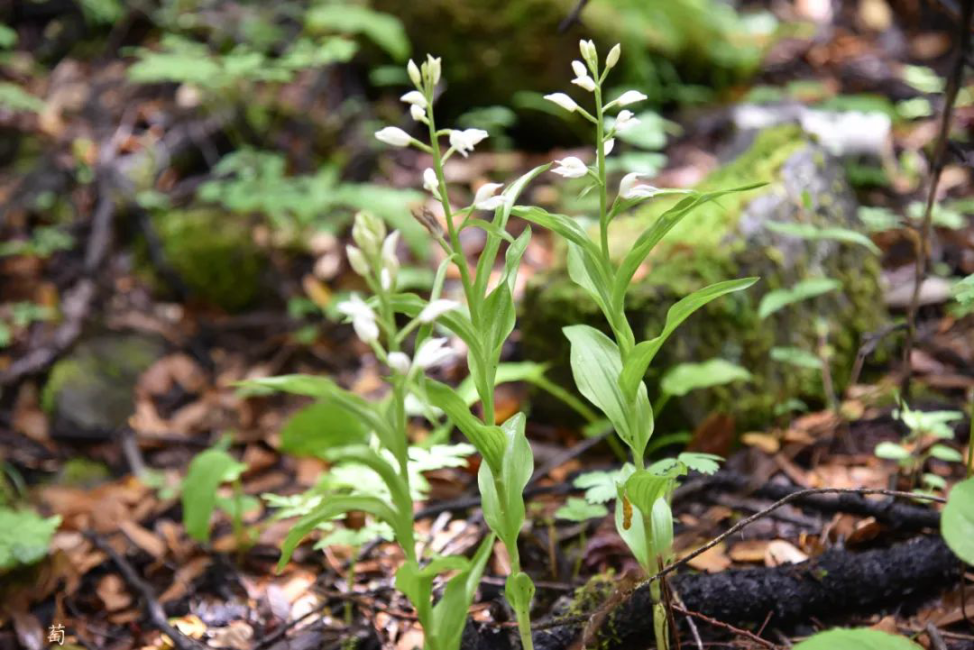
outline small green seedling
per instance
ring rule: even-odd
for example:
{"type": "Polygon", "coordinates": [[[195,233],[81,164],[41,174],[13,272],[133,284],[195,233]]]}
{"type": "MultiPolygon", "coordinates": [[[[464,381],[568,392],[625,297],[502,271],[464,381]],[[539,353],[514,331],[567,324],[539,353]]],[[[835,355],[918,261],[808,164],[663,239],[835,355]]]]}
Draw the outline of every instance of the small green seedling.
{"type": "Polygon", "coordinates": [[[904,474],[920,482],[926,490],[943,491],[946,487],[946,481],[939,475],[929,472],[923,472],[928,460],[932,458],[946,462],[964,462],[963,455],[957,450],[941,442],[954,439],[954,432],[950,424],[963,419],[963,413],[956,411],[926,411],[912,410],[904,403],[892,415],[901,420],[910,432],[899,442],[883,441],[876,446],[874,452],[877,457],[897,462],[904,474]]]}
{"type": "Polygon", "coordinates": [[[207,543],[210,537],[210,521],[213,511],[218,508],[227,513],[231,519],[238,549],[244,549],[249,543],[244,523],[245,512],[256,509],[259,505],[255,497],[244,494],[240,477],[247,469],[247,465],[238,461],[226,451],[227,441],[223,441],[217,446],[198,454],[191,462],[181,488],[182,496],[183,520],[188,534],[197,541],[207,543]],[[225,496],[220,493],[224,485],[231,485],[232,496],[225,496]]]}
{"type": "Polygon", "coordinates": [[[61,522],[61,518],[57,516],[46,518],[42,517],[32,510],[26,509],[14,509],[0,505],[0,576],[9,571],[34,564],[46,557],[51,539],[61,522]]]}

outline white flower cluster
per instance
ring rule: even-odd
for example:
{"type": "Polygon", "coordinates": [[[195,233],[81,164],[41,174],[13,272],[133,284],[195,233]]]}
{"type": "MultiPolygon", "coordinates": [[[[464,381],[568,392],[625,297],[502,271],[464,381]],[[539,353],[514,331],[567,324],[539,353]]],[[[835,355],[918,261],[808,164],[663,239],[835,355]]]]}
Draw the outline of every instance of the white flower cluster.
{"type": "MultiPolygon", "coordinates": [[[[544,98],[571,113],[577,112],[590,121],[597,124],[603,113],[611,109],[623,107],[648,99],[643,93],[633,90],[626,91],[620,97],[602,106],[601,85],[606,75],[619,61],[621,54],[621,47],[618,43],[612,48],[606,57],[603,70],[600,75],[598,55],[595,45],[592,41],[581,40],[580,50],[583,61],[573,60],[572,67],[575,77],[571,82],[584,90],[595,94],[598,108],[598,117],[593,116],[565,93],[557,93],[547,94],[544,98]]],[[[602,141],[604,155],[610,155],[615,143],[614,134],[624,132],[640,122],[630,110],[621,110],[602,141]]],[[[553,172],[566,178],[581,178],[592,171],[579,158],[572,156],[557,161],[553,172]]]]}
{"type": "MultiPolygon", "coordinates": [[[[355,218],[352,230],[352,238],[356,245],[347,245],[346,251],[349,262],[354,271],[373,284],[378,277],[380,291],[388,293],[395,291],[396,279],[400,266],[396,251],[400,236],[398,230],[388,233],[383,221],[367,212],[359,212],[355,218]]],[[[423,341],[412,360],[403,352],[390,352],[386,358],[387,364],[395,371],[405,375],[413,368],[424,369],[440,364],[455,352],[447,346],[446,338],[434,338],[423,341]]],[[[375,310],[357,294],[352,294],[349,299],[338,305],[337,310],[349,319],[358,338],[370,345],[381,350],[379,344],[380,328],[375,310]]],[[[434,299],[423,308],[410,328],[423,324],[429,324],[445,314],[460,307],[459,303],[445,299],[434,299]]]]}

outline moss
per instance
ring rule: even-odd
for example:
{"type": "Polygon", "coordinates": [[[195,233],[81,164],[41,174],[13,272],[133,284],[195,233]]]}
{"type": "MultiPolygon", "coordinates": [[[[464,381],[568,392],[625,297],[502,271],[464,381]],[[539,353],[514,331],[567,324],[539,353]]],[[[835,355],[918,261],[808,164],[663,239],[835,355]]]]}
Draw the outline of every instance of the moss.
{"type": "Polygon", "coordinates": [[[249,223],[240,217],[212,209],[194,209],[183,211],[171,211],[155,215],[153,219],[166,259],[194,296],[231,312],[239,311],[250,305],[257,295],[261,275],[266,265],[266,257],[252,239],[249,223]]]}
{"type": "MultiPolygon", "coordinates": [[[[815,401],[824,399],[819,372],[793,368],[769,359],[772,347],[816,348],[815,322],[821,315],[831,324],[830,343],[834,349],[833,374],[840,388],[848,377],[862,333],[877,330],[885,317],[878,280],[880,262],[859,248],[826,241],[812,242],[777,237],[762,225],[771,220],[855,227],[855,208],[847,185],[836,164],[807,142],[796,127],[787,126],[764,131],[749,150],[705,179],[699,189],[727,188],[757,181],[769,182],[765,188],[745,194],[732,195],[693,213],[650,254],[647,277],[634,283],[627,294],[627,312],[638,339],[652,338],[662,329],[667,309],[682,297],[711,283],[738,277],[760,276],[760,283],[745,292],[731,294],[709,304],[685,322],[662,349],[649,372],[651,395],[661,370],[678,363],[719,357],[749,368],[755,380],[693,393],[679,399],[663,413],[662,427],[695,425],[713,411],[731,412],[744,427],[759,426],[770,419],[776,405],[795,397],[815,401]],[[843,289],[794,305],[763,320],[758,317],[758,305],[765,294],[811,276],[832,277],[843,281],[843,289]],[[803,208],[801,194],[810,191],[814,210],[803,208]],[[826,168],[805,179],[824,162],[826,168]]],[[[531,358],[553,362],[554,380],[573,385],[568,362],[569,344],[560,331],[566,324],[585,323],[609,332],[602,315],[584,291],[571,282],[560,268],[532,279],[521,307],[522,348],[531,358]]],[[[616,226],[610,237],[623,249],[667,207],[655,205],[616,226]]],[[[542,410],[554,405],[541,398],[538,403],[542,410]]]]}

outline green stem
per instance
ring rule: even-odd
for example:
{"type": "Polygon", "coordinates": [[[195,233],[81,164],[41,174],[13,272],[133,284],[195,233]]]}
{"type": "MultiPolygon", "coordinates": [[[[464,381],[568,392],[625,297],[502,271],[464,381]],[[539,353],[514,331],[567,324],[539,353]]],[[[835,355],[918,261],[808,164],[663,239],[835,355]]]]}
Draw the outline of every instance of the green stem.
{"type": "Polygon", "coordinates": [[[974,399],[972,399],[970,417],[970,429],[968,445],[967,472],[967,478],[974,477],[974,399]]]}
{"type": "Polygon", "coordinates": [[[606,177],[605,160],[604,121],[601,90],[601,86],[597,85],[594,92],[596,107],[597,151],[597,163],[599,182],[600,219],[600,233],[602,253],[605,259],[609,261],[608,222],[606,177]]]}

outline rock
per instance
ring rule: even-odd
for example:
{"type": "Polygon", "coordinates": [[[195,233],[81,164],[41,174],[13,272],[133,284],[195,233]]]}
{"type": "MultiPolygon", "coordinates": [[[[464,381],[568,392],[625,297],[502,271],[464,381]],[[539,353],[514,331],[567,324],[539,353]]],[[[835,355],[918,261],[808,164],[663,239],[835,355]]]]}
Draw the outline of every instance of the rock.
{"type": "Polygon", "coordinates": [[[53,366],[42,396],[43,407],[52,417],[54,435],[66,437],[103,437],[125,426],[134,409],[133,389],[139,376],[164,353],[164,346],[159,339],[135,334],[106,334],[79,343],[70,354],[59,361],[53,366]]]}
{"type": "Polygon", "coordinates": [[[253,240],[250,224],[241,216],[213,209],[194,209],[161,212],[153,216],[153,223],[161,243],[166,262],[171,266],[193,297],[231,312],[237,312],[252,304],[258,293],[262,274],[267,264],[266,255],[253,240]]]}
{"type": "MultiPolygon", "coordinates": [[[[865,248],[828,240],[811,241],[784,235],[766,228],[766,223],[805,223],[861,229],[856,213],[856,202],[838,162],[804,136],[798,126],[783,126],[761,132],[747,151],[709,176],[699,189],[729,188],[759,181],[770,182],[765,188],[727,197],[698,209],[671,232],[649,257],[650,271],[630,288],[626,306],[638,339],[650,338],[659,332],[668,307],[687,294],[713,282],[754,275],[762,278],[752,289],[719,298],[686,321],[661,350],[650,370],[650,395],[656,394],[659,374],[673,364],[721,358],[740,364],[754,374],[754,380],[692,393],[673,401],[663,414],[683,428],[699,423],[714,410],[732,414],[743,426],[757,426],[768,421],[777,406],[793,398],[820,401],[823,395],[819,374],[770,360],[772,347],[797,347],[813,351],[817,341],[815,322],[821,316],[831,325],[829,343],[834,347],[833,373],[840,390],[847,379],[863,333],[876,330],[885,318],[879,261],[865,248]],[[756,315],[762,296],[775,289],[790,287],[803,278],[823,276],[842,280],[843,289],[792,305],[762,320],[756,315]]],[[[552,362],[556,379],[572,386],[566,338],[558,333],[564,325],[584,322],[608,331],[601,314],[591,300],[559,269],[532,279],[522,303],[520,319],[524,352],[534,359],[552,362]]],[[[613,225],[612,241],[629,244],[667,206],[659,202],[633,217],[613,225]]]]}

